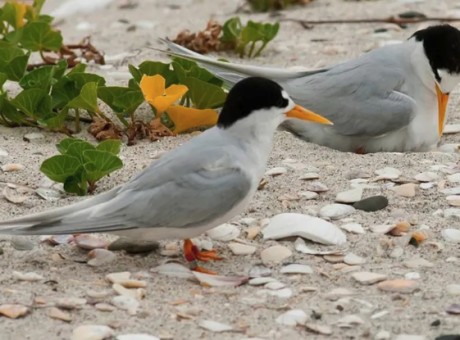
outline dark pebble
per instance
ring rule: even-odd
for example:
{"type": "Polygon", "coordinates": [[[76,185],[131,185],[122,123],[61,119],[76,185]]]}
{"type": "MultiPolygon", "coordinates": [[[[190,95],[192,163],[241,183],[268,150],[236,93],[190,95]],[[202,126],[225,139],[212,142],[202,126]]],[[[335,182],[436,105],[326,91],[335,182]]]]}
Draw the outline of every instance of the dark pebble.
{"type": "Polygon", "coordinates": [[[159,247],[159,243],[155,241],[146,241],[138,240],[134,241],[123,237],[121,237],[113,242],[108,246],[108,250],[115,251],[119,251],[124,250],[128,253],[133,254],[148,253],[157,250],[159,247]]]}
{"type": "Polygon", "coordinates": [[[368,212],[378,211],[387,207],[389,202],[387,198],[383,196],[374,196],[366,198],[354,203],[353,206],[355,209],[362,210],[368,212]]]}
{"type": "Polygon", "coordinates": [[[451,334],[453,335],[442,335],[435,338],[435,340],[460,340],[460,334],[454,335],[456,334],[451,334]]]}

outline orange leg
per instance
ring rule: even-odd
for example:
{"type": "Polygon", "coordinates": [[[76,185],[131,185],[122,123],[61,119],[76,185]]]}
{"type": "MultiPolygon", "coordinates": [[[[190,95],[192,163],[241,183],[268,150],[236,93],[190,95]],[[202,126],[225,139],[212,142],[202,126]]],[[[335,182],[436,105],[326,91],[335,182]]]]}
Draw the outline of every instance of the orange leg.
{"type": "Polygon", "coordinates": [[[210,274],[215,274],[215,273],[204,268],[198,266],[196,262],[199,261],[208,262],[214,260],[222,260],[222,258],[218,256],[214,250],[208,251],[200,251],[196,245],[194,245],[190,239],[186,239],[183,246],[184,256],[187,261],[191,263],[192,270],[210,274]]]}
{"type": "Polygon", "coordinates": [[[360,147],[354,152],[357,154],[366,154],[366,152],[364,148],[365,147],[360,147]]]}

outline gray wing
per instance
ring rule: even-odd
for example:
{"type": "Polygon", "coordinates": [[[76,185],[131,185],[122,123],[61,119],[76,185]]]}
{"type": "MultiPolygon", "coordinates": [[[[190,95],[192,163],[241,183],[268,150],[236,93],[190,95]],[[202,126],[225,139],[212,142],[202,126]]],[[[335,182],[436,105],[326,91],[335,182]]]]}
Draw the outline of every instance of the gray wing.
{"type": "Polygon", "coordinates": [[[295,102],[331,120],[335,124],[329,128],[342,135],[351,136],[378,136],[408,125],[415,115],[416,109],[416,103],[414,99],[402,92],[404,81],[404,69],[399,65],[392,64],[387,60],[381,60],[369,54],[361,58],[334,67],[324,72],[298,79],[294,79],[281,83],[295,102]]]}
{"type": "Polygon", "coordinates": [[[13,220],[0,223],[0,232],[5,233],[29,235],[105,232],[143,227],[189,227],[203,224],[224,214],[246,197],[251,187],[251,180],[233,159],[230,154],[217,147],[211,148],[205,146],[200,150],[192,150],[196,148],[193,144],[174,151],[157,161],[126,184],[118,188],[115,195],[108,200],[85,209],[69,212],[70,207],[66,207],[66,214],[60,216],[54,212],[51,219],[47,219],[42,215],[40,219],[33,220],[29,218],[28,223],[16,224],[13,220]]]}

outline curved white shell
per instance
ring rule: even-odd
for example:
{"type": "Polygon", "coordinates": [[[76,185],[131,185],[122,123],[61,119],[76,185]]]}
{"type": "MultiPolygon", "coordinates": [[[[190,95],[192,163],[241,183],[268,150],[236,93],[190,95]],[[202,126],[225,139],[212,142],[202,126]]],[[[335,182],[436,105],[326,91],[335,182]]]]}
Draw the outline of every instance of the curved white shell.
{"type": "Polygon", "coordinates": [[[346,243],[346,235],[337,227],[333,224],[322,219],[302,214],[294,213],[282,213],[271,218],[269,225],[262,231],[264,239],[277,239],[294,236],[299,236],[312,241],[328,245],[340,245],[346,243]]]}

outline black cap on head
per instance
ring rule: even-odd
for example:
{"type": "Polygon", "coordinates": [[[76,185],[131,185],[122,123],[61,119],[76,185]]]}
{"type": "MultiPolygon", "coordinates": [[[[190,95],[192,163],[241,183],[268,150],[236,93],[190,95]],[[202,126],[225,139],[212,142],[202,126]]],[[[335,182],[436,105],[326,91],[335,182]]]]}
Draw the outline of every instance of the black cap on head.
{"type": "Polygon", "coordinates": [[[217,125],[220,127],[228,127],[240,119],[247,117],[252,112],[256,110],[275,107],[282,108],[287,108],[289,101],[281,95],[283,90],[280,85],[273,81],[262,77],[250,77],[242,80],[235,84],[228,94],[227,99],[219,116],[217,125]]]}
{"type": "Polygon", "coordinates": [[[446,24],[446,25],[431,26],[425,29],[420,30],[414,33],[413,36],[418,41],[423,41],[423,44],[425,52],[437,81],[442,80],[437,70],[440,69],[444,69],[451,73],[460,73],[460,31],[454,27],[446,24]]]}

